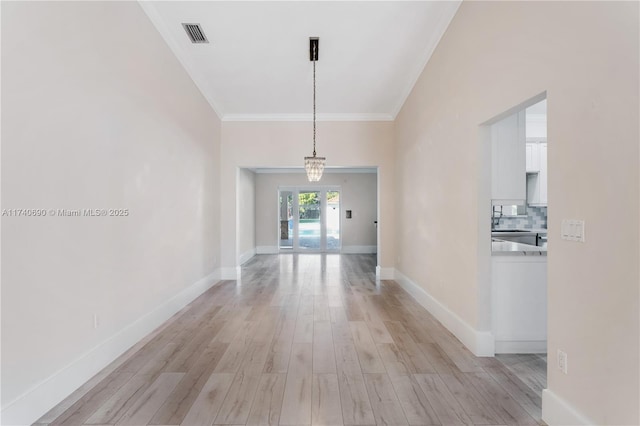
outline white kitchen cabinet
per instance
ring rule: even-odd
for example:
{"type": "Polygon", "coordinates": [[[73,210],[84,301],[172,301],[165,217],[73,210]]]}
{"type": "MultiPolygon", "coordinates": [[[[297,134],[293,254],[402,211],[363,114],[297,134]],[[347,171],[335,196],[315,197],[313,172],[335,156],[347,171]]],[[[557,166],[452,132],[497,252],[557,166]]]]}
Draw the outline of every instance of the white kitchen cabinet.
{"type": "Polygon", "coordinates": [[[546,140],[547,136],[547,102],[546,99],[531,106],[526,109],[526,135],[528,143],[532,139],[538,140],[542,139],[546,140]]]}
{"type": "Polygon", "coordinates": [[[527,187],[526,178],[526,162],[525,111],[521,111],[491,125],[492,149],[492,201],[494,205],[498,204],[505,205],[521,204],[527,199],[526,192],[527,187]]]}
{"type": "Polygon", "coordinates": [[[495,340],[495,353],[546,353],[547,341],[547,256],[492,256],[492,329],[495,340]]]}
{"type": "Polygon", "coordinates": [[[540,183],[539,187],[540,189],[539,204],[546,206],[547,204],[547,179],[548,175],[547,160],[547,143],[540,143],[539,146],[540,170],[540,183]]]}
{"type": "Polygon", "coordinates": [[[527,202],[529,205],[540,206],[547,206],[547,142],[542,142],[540,143],[536,143],[538,156],[539,168],[538,173],[527,175],[527,202]]]}
{"type": "Polygon", "coordinates": [[[526,142],[526,173],[538,173],[540,169],[540,161],[539,144],[534,142],[526,142]]]}

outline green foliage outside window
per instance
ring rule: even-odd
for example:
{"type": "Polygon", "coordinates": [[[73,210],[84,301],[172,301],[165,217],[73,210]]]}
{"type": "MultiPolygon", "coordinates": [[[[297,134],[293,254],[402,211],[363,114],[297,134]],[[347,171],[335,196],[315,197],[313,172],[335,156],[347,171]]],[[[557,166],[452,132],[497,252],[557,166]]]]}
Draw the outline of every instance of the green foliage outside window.
{"type": "Polygon", "coordinates": [[[299,203],[300,219],[319,219],[320,215],[320,204],[319,193],[315,192],[299,192],[299,203]]]}

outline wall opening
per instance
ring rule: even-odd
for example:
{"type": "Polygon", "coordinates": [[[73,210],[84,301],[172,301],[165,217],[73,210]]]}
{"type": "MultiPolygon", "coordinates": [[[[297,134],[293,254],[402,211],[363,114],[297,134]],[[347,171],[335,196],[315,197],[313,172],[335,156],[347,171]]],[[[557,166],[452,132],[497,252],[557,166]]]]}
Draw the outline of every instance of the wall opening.
{"type": "Polygon", "coordinates": [[[493,348],[485,348],[485,355],[505,353],[519,353],[542,354],[546,363],[547,278],[546,215],[547,211],[546,188],[546,143],[546,91],[490,119],[479,126],[478,233],[478,299],[479,329],[492,332],[493,348]]]}

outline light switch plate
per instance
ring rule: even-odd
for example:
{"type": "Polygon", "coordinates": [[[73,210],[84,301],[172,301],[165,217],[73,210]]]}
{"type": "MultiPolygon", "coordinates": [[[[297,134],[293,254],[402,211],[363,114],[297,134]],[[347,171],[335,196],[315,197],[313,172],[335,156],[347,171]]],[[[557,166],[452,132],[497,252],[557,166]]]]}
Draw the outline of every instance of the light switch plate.
{"type": "Polygon", "coordinates": [[[564,240],[580,242],[585,242],[585,222],[582,220],[575,220],[563,219],[561,226],[561,238],[564,240]]]}

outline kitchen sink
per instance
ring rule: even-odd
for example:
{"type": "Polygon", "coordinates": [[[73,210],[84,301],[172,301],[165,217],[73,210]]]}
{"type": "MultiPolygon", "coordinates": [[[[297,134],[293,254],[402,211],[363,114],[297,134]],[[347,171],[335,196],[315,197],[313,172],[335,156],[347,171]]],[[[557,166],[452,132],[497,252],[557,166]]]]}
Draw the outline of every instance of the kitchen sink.
{"type": "Polygon", "coordinates": [[[529,230],[514,229],[516,230],[499,229],[501,230],[494,230],[490,231],[493,233],[506,232],[533,232],[529,230]]]}

